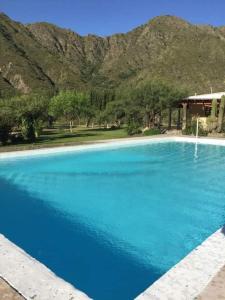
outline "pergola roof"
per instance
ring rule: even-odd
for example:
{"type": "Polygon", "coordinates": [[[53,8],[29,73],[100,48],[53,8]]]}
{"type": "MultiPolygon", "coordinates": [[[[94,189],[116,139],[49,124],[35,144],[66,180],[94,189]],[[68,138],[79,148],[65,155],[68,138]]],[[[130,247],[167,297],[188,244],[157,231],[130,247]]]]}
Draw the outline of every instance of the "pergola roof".
{"type": "Polygon", "coordinates": [[[215,99],[219,100],[223,97],[221,96],[225,96],[225,92],[221,92],[217,93],[206,94],[191,96],[184,99],[186,100],[190,100],[194,101],[199,100],[211,100],[215,99]]]}

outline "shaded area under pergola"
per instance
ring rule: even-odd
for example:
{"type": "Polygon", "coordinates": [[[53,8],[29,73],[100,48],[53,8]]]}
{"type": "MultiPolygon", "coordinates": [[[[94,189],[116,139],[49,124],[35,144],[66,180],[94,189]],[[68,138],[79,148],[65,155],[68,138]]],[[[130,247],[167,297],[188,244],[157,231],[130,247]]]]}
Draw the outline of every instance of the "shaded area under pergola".
{"type": "Polygon", "coordinates": [[[180,127],[181,122],[182,124],[182,130],[185,130],[187,127],[187,123],[188,115],[202,117],[208,117],[210,114],[212,106],[212,100],[217,100],[218,107],[219,105],[222,97],[225,96],[225,92],[218,92],[220,93],[216,93],[197,95],[191,96],[180,100],[178,103],[178,116],[177,127],[180,127]],[[182,123],[181,120],[181,108],[182,110],[182,123]]]}

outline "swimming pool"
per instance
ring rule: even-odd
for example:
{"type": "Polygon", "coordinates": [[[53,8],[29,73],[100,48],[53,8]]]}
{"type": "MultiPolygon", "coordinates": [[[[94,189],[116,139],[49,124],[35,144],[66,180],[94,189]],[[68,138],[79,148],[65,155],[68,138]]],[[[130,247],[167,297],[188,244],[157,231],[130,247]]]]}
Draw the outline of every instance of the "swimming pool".
{"type": "Polygon", "coordinates": [[[135,145],[123,148],[96,150],[36,157],[4,160],[0,161],[0,188],[1,192],[0,211],[0,232],[50,268],[58,275],[70,282],[96,300],[133,299],[211,234],[225,223],[225,147],[212,145],[198,145],[198,158],[195,154],[195,145],[191,143],[166,142],[146,145],[135,145]]]}

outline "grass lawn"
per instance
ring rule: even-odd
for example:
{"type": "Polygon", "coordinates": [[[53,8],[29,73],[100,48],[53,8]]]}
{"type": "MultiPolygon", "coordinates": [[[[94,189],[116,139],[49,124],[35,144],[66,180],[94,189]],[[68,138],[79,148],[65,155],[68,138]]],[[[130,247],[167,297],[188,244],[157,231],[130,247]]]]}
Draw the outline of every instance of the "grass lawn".
{"type": "Polygon", "coordinates": [[[68,129],[62,129],[58,128],[50,129],[45,129],[42,135],[38,138],[36,142],[31,144],[27,143],[18,144],[10,145],[0,146],[0,152],[4,152],[11,151],[33,149],[47,147],[59,146],[68,145],[73,145],[85,143],[99,140],[123,138],[128,137],[126,130],[124,128],[118,129],[112,129],[96,128],[92,129],[90,128],[81,127],[77,128],[74,128],[73,133],[70,133],[68,129]]]}

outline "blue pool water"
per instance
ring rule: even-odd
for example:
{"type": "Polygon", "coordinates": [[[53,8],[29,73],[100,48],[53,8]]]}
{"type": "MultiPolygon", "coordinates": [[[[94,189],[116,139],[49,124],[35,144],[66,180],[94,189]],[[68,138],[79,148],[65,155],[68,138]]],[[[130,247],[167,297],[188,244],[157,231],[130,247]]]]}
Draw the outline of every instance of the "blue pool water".
{"type": "Polygon", "coordinates": [[[211,234],[225,223],[225,147],[204,145],[198,146],[198,158],[194,158],[195,144],[169,142],[123,148],[34,157],[25,159],[4,160],[0,161],[0,232],[45,264],[57,274],[96,300],[128,300],[133,299],[211,234]]]}

